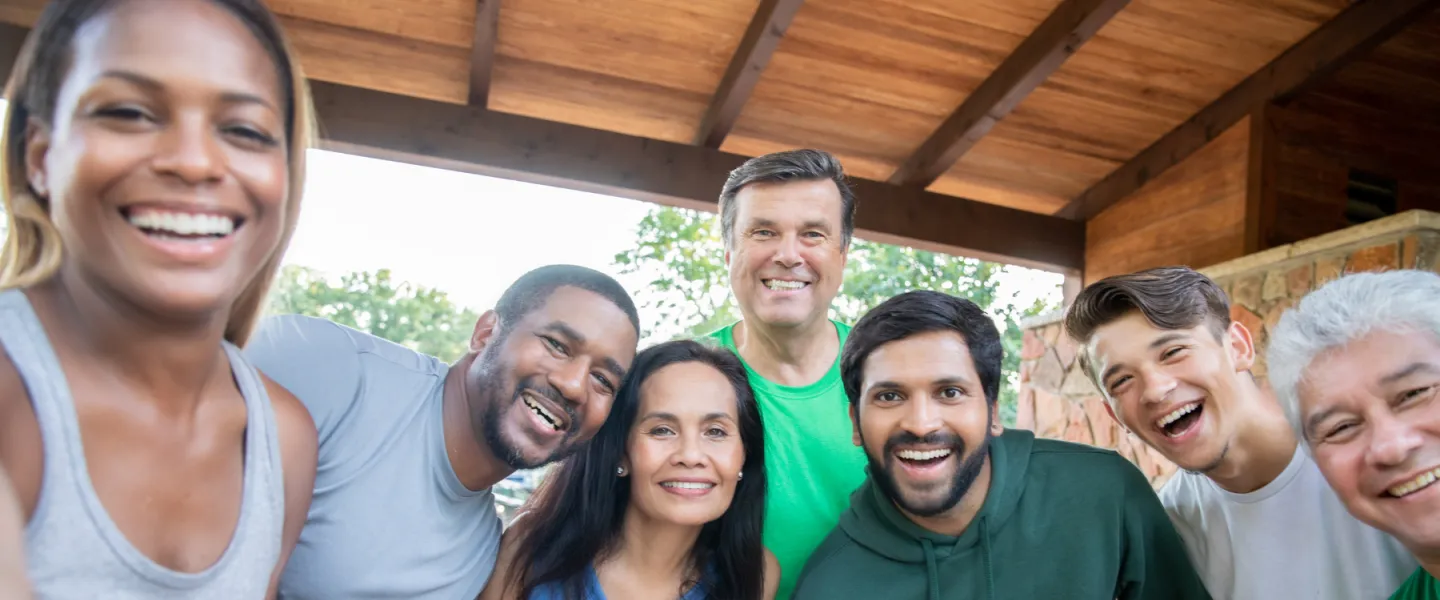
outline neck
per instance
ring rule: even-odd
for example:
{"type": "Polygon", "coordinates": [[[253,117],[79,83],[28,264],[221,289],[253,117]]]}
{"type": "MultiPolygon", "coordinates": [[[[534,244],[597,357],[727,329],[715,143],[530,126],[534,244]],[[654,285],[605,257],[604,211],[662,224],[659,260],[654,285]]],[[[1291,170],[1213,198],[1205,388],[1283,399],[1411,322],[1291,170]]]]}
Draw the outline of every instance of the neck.
{"type": "Polygon", "coordinates": [[[145,389],[144,399],[164,410],[190,414],[197,407],[205,387],[216,381],[231,381],[228,361],[220,347],[229,313],[228,306],[210,315],[187,320],[167,319],[86,282],[73,269],[63,268],[57,276],[25,291],[59,355],[75,357],[85,371],[85,377],[108,378],[103,384],[145,389]]]}
{"type": "Polygon", "coordinates": [[[748,318],[735,325],[733,335],[737,350],[751,368],[767,379],[786,386],[804,386],[819,380],[831,369],[840,351],[838,332],[828,319],[822,319],[815,323],[793,328],[774,328],[765,326],[756,320],[748,318]]]}
{"type": "Polygon", "coordinates": [[[958,538],[968,528],[980,511],[988,494],[991,481],[991,458],[987,456],[976,479],[957,504],[948,511],[935,516],[923,517],[912,514],[897,505],[902,514],[916,524],[931,532],[958,538]]]}
{"type": "Polygon", "coordinates": [[[606,562],[636,576],[639,581],[652,582],[683,582],[690,574],[692,552],[702,530],[702,526],[686,525],[657,521],[642,515],[632,502],[626,511],[622,528],[622,542],[617,553],[606,562]]]}
{"type": "Polygon", "coordinates": [[[1233,493],[1249,493],[1264,487],[1280,475],[1293,459],[1298,443],[1292,428],[1274,398],[1249,378],[1243,378],[1237,405],[1249,408],[1245,414],[1232,416],[1239,419],[1239,428],[1224,458],[1218,466],[1205,473],[1220,487],[1233,493]]]}
{"type": "Polygon", "coordinates": [[[1411,549],[1411,553],[1415,555],[1421,567],[1433,578],[1440,579],[1440,551],[1421,549],[1418,551],[1411,549]]]}
{"type": "Polygon", "coordinates": [[[470,353],[451,366],[447,373],[442,394],[442,415],[445,446],[450,465],[460,482],[471,491],[483,490],[491,487],[515,471],[508,464],[501,460],[481,438],[481,422],[472,416],[484,413],[472,404],[479,399],[471,397],[466,385],[466,376],[476,357],[476,353],[470,353]]]}

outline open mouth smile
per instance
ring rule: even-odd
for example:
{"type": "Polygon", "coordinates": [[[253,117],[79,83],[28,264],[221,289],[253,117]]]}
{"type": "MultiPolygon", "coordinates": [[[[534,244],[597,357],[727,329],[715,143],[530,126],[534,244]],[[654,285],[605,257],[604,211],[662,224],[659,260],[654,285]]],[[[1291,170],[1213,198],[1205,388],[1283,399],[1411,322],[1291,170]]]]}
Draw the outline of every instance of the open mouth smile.
{"type": "Polygon", "coordinates": [[[1424,472],[1407,481],[1392,486],[1387,489],[1383,495],[1395,498],[1402,498],[1418,492],[1427,488],[1434,484],[1440,476],[1440,468],[1436,468],[1424,472]]]}
{"type": "Polygon", "coordinates": [[[121,213],[127,221],[148,237],[167,242],[212,242],[231,237],[245,222],[243,217],[207,211],[189,211],[143,207],[127,207],[121,209],[121,213]]]}
{"type": "Polygon", "coordinates": [[[1168,438],[1178,438],[1189,432],[1198,424],[1204,409],[1204,401],[1195,401],[1179,407],[1166,414],[1155,422],[1155,427],[1168,438]]]}
{"type": "Polygon", "coordinates": [[[564,413],[547,401],[535,398],[530,393],[524,393],[521,400],[531,412],[539,417],[539,421],[543,423],[551,430],[555,432],[565,431],[568,427],[564,413]]]}
{"type": "Polygon", "coordinates": [[[768,289],[774,291],[797,291],[806,288],[811,283],[800,281],[774,279],[762,279],[762,284],[768,289]]]}

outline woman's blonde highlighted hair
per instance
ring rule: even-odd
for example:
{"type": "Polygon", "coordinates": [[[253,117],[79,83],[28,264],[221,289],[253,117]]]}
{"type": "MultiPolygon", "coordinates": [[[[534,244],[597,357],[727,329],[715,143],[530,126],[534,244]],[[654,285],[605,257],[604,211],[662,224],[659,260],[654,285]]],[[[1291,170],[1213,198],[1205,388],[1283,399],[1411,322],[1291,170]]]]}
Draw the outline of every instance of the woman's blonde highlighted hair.
{"type": "MultiPolygon", "coordinates": [[[[65,254],[61,238],[51,219],[49,199],[37,194],[29,183],[25,161],[27,130],[33,120],[48,126],[55,113],[55,99],[70,63],[71,42],[81,25],[123,0],[54,0],[49,3],[23,45],[4,92],[8,101],[3,114],[3,144],[0,148],[0,182],[8,234],[0,253],[0,289],[25,288],[49,280],[58,270],[65,254]]],[[[284,92],[289,169],[288,186],[280,239],[260,271],[232,304],[224,339],[243,346],[264,312],[266,300],[298,221],[304,186],[306,153],[316,136],[314,112],[307,82],[275,17],[259,0],[209,0],[231,12],[251,30],[277,66],[284,92]]]]}

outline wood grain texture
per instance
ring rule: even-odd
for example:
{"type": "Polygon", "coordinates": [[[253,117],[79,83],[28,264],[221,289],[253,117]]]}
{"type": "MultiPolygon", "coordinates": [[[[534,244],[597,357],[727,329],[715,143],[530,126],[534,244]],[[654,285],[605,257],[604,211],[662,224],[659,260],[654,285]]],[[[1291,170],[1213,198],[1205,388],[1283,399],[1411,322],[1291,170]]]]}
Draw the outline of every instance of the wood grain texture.
{"type": "Polygon", "coordinates": [[[695,144],[718,149],[728,135],[784,34],[804,0],[762,0],[724,74],[697,131],[695,144]]]}
{"type": "Polygon", "coordinates": [[[1234,126],[1176,167],[1167,171],[1130,196],[1098,215],[1087,224],[1085,280],[1087,285],[1107,276],[1167,265],[1184,265],[1200,268],[1245,255],[1245,222],[1247,217],[1248,153],[1250,130],[1248,118],[1234,126]]]}
{"type": "MultiPolygon", "coordinates": [[[[930,188],[935,191],[961,189],[984,178],[1009,182],[1009,195],[1025,197],[1051,210],[1063,206],[1297,42],[1346,5],[1346,0],[1300,1],[1274,0],[1134,0],[1127,6],[930,188]],[[1011,149],[1018,144],[1040,149],[1033,157],[1016,157],[1011,149]],[[1032,177],[1033,171],[1048,171],[1045,178],[1032,177]]],[[[991,202],[992,196],[973,196],[991,202]]]]}
{"type": "Polygon", "coordinates": [[[1058,214],[1072,218],[1089,219],[1196,151],[1263,103],[1296,93],[1309,83],[1332,73],[1358,54],[1364,54],[1414,20],[1440,4],[1440,0],[1387,0],[1356,3],[1316,30],[1261,69],[1245,79],[1131,159],[1123,166],[1075,198],[1058,214]]]}
{"type": "Polygon", "coordinates": [[[1017,105],[1056,70],[1087,41],[1128,4],[1130,0],[1064,0],[937,129],[888,179],[892,184],[928,187],[951,167],[1017,105]]]}

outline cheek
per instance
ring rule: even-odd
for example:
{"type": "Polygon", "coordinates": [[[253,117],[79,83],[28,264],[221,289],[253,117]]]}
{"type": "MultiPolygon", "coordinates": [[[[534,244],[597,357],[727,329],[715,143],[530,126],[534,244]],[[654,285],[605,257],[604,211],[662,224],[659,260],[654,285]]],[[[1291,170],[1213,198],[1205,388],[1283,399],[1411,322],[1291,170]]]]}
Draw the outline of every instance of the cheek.
{"type": "MultiPolygon", "coordinates": [[[[276,213],[275,216],[283,217],[280,212],[284,205],[289,187],[289,179],[288,166],[284,152],[277,150],[261,153],[234,150],[231,154],[230,161],[231,171],[250,199],[257,204],[259,208],[276,213]]],[[[280,219],[272,219],[278,223],[280,219]]]]}
{"type": "Polygon", "coordinates": [[[1320,445],[1311,449],[1312,457],[1325,480],[1347,505],[1363,495],[1359,487],[1365,475],[1363,458],[1359,442],[1340,447],[1320,445]]]}
{"type": "Polygon", "coordinates": [[[717,444],[710,453],[711,459],[717,470],[728,479],[732,479],[744,468],[745,460],[744,447],[738,439],[733,439],[717,444]]]}
{"type": "Polygon", "coordinates": [[[642,435],[636,434],[627,446],[627,455],[632,473],[632,477],[647,478],[655,474],[663,464],[667,454],[664,443],[642,435]]]}

